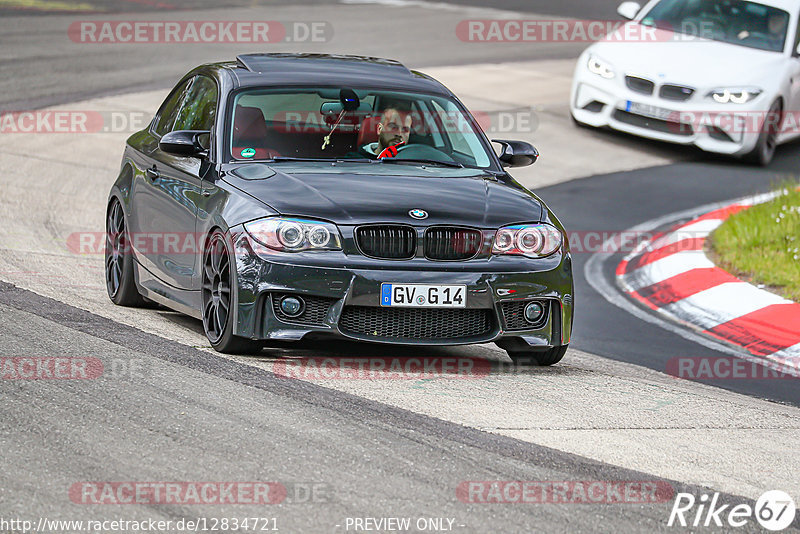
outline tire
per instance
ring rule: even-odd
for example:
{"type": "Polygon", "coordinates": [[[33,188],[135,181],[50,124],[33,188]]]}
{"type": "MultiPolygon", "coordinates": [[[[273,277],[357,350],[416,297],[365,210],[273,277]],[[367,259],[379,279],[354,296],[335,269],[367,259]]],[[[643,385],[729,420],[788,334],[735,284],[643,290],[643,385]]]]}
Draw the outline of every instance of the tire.
{"type": "Polygon", "coordinates": [[[782,103],[777,99],[771,106],[755,147],[750,153],[746,154],[743,158],[746,162],[764,167],[768,166],[773,160],[776,149],[777,143],[776,143],[782,117],[782,103]]]}
{"type": "Polygon", "coordinates": [[[219,352],[233,354],[255,354],[261,351],[263,347],[263,343],[233,335],[233,321],[231,317],[232,292],[234,271],[230,266],[234,264],[225,234],[216,229],[209,238],[203,252],[201,297],[202,307],[202,319],[204,331],[212,347],[219,352]]]}
{"type": "Polygon", "coordinates": [[[105,253],[105,276],[107,292],[110,299],[115,305],[130,307],[147,307],[146,301],[140,294],[136,285],[134,274],[134,262],[130,248],[124,213],[120,201],[115,198],[110,203],[107,211],[105,253]]]}
{"type": "Polygon", "coordinates": [[[526,366],[551,366],[561,361],[568,349],[568,345],[562,345],[543,351],[536,351],[532,350],[524,351],[515,351],[507,350],[508,354],[515,364],[526,366]]]}

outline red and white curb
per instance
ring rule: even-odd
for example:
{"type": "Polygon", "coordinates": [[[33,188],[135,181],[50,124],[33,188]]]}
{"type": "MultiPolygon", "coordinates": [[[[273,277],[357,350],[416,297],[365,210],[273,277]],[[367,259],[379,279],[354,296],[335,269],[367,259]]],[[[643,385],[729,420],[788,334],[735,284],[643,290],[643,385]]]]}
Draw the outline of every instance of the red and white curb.
{"type": "Polygon", "coordinates": [[[800,305],[745,282],[714,265],[703,251],[706,237],[731,215],[758,203],[768,201],[776,195],[769,194],[751,198],[708,212],[640,243],[617,267],[616,274],[617,282],[627,295],[649,308],[678,322],[689,326],[704,335],[740,347],[753,356],[762,358],[800,371],[800,305]]]}

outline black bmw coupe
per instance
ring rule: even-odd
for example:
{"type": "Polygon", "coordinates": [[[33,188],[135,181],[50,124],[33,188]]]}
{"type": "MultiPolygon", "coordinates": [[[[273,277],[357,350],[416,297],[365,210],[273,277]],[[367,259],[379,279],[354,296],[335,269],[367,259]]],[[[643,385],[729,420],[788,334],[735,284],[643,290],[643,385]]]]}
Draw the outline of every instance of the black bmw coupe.
{"type": "Polygon", "coordinates": [[[378,58],[308,54],[251,54],[232,61],[200,66],[186,75],[169,94],[148,128],[129,137],[107,207],[106,281],[109,296],[117,305],[134,306],[153,301],[200,319],[211,345],[221,352],[254,353],[270,340],[292,341],[333,337],[392,344],[449,345],[495,342],[515,360],[551,365],[561,360],[571,339],[574,291],[569,248],[562,225],[541,199],[515,181],[504,168],[533,164],[539,154],[526,142],[496,140],[499,156],[465,106],[442,84],[397,62],[378,58]]]}

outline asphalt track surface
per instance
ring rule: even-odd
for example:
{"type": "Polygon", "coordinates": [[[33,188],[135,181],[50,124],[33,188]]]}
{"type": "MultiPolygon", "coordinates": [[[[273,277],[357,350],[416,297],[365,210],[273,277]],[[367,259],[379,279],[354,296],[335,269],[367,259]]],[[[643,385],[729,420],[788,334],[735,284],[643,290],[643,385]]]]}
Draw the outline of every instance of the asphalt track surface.
{"type": "MultiPolygon", "coordinates": [[[[376,20],[373,13],[381,1],[342,5],[338,2],[291,2],[207,1],[166,3],[183,9],[152,9],[158,2],[116,1],[87,3],[109,11],[80,11],[67,15],[59,11],[3,9],[4,2],[0,1],[0,31],[2,36],[3,56],[0,60],[4,75],[0,81],[0,110],[19,110],[77,101],[92,96],[172,86],[174,79],[184,73],[187,65],[231,59],[240,53],[257,51],[258,45],[212,44],[150,44],[144,47],[119,44],[100,46],[71,42],[66,36],[65,21],[103,20],[192,20],[193,7],[205,8],[202,20],[231,20],[224,6],[257,6],[248,10],[248,19],[285,22],[318,21],[330,24],[333,29],[324,43],[278,43],[268,45],[268,51],[351,53],[393,58],[418,68],[439,65],[576,57],[586,45],[581,43],[544,43],[521,45],[517,43],[494,43],[490,45],[460,42],[456,37],[455,29],[459,21],[468,18],[496,18],[506,10],[529,4],[524,13],[535,13],[538,6],[551,5],[541,18],[577,17],[619,20],[612,0],[586,3],[593,8],[587,14],[578,2],[537,2],[501,1],[482,6],[480,2],[461,2],[467,6],[479,6],[478,11],[467,11],[459,15],[448,9],[430,10],[428,20],[420,21],[415,14],[376,20]],[[281,4],[280,14],[274,9],[281,4]]],[[[399,0],[399,6],[416,4],[399,0]]]]}
{"type": "MultiPolygon", "coordinates": [[[[132,507],[76,505],[66,498],[66,488],[80,480],[240,480],[279,481],[291,490],[319,483],[317,499],[292,499],[256,514],[277,517],[281,530],[292,532],[343,532],[345,517],[454,517],[457,532],[513,532],[546,531],[644,532],[677,530],[665,526],[672,502],[643,505],[480,505],[458,502],[454,490],[463,480],[666,480],[676,490],[698,494],[709,491],[683,482],[689,477],[658,477],[649,466],[623,468],[624,461],[604,462],[538,444],[523,432],[490,433],[419,408],[297,380],[283,380],[243,359],[228,359],[0,282],[0,356],[101,354],[121,370],[100,381],[3,381],[0,438],[4,470],[0,483],[0,517],[68,519],[219,517],[254,514],[250,506],[150,506],[132,507]]],[[[229,45],[76,48],[63,42],[64,14],[3,10],[0,28],[3,49],[0,109],[29,109],[102,95],[169,87],[189,66],[246,51],[229,45]]],[[[591,134],[613,143],[638,145],[645,152],[665,151],[677,164],[594,176],[537,189],[571,231],[620,231],[662,215],[769,190],[774,183],[796,176],[797,145],[783,148],[771,168],[763,170],[613,134],[591,134]]],[[[429,25],[475,14],[436,12],[417,28],[401,15],[387,38],[385,21],[354,20],[326,2],[292,3],[294,20],[330,20],[339,31],[324,51],[361,53],[394,57],[418,67],[575,58],[584,44],[473,46],[439,36],[429,25]]],[[[590,254],[575,254],[577,309],[572,348],[605,358],[661,371],[670,357],[720,354],[632,316],[607,302],[588,285],[582,270],[590,254]]],[[[491,7],[560,17],[613,18],[613,2],[527,2],[507,0],[491,7]]],[[[792,381],[729,381],[715,386],[752,397],[800,406],[800,388],[792,381]]],[[[156,19],[159,13],[136,2],[107,2],[104,7],[121,15],[134,11],[143,18],[156,19]]],[[[551,382],[573,374],[579,388],[584,372],[569,366],[569,353],[559,372],[530,377],[551,382]]],[[[635,380],[622,367],[609,364],[616,379],[635,380]]],[[[176,327],[198,330],[195,322],[170,316],[176,327]]],[[[721,496],[728,503],[753,502],[742,493],[721,496]]],[[[741,451],[742,478],[749,474],[746,457],[757,450],[741,451]]],[[[800,480],[795,464],[786,464],[789,479],[800,480]]],[[[248,5],[252,2],[214,2],[213,7],[248,5]]],[[[610,257],[605,274],[611,281],[616,260],[610,257]]],[[[261,3],[263,11],[253,18],[269,18],[269,3],[261,3]]],[[[324,354],[324,350],[311,346],[299,354],[324,354]]],[[[759,531],[753,524],[736,531],[759,531]]],[[[782,488],[797,496],[797,486],[782,488]]],[[[573,410],[591,409],[590,401],[573,410]]]]}
{"type": "MultiPolygon", "coordinates": [[[[591,177],[541,189],[537,191],[560,216],[569,231],[621,232],[643,222],[710,203],[721,202],[765,191],[796,174],[796,148],[787,146],[768,170],[755,169],[720,160],[715,163],[683,163],[630,172],[591,177]]],[[[575,253],[575,261],[577,305],[573,346],[596,354],[664,371],[669,359],[679,357],[712,357],[721,353],[696,344],[655,325],[644,322],[612,305],[590,286],[585,277],[584,267],[591,254],[575,253]]],[[[718,380],[705,382],[739,392],[796,405],[800,404],[800,388],[795,380],[718,380]]],[[[622,256],[616,255],[604,262],[605,276],[613,285],[614,271],[622,256]]]]}
{"type": "MultiPolygon", "coordinates": [[[[3,477],[2,512],[26,518],[73,519],[86,516],[85,505],[63,503],[67,488],[77,481],[169,480],[260,481],[278,482],[287,488],[287,502],[257,509],[259,517],[277,517],[281,532],[345,532],[346,517],[412,517],[453,518],[456,532],[531,532],[540,529],[562,532],[584,529],[602,532],[666,532],[667,504],[500,506],[465,505],[455,498],[455,488],[465,480],[537,480],[660,481],[653,477],[505,437],[493,435],[297,380],[289,380],[130,328],[65,305],[0,283],[0,316],[3,320],[5,347],[16,344],[41,353],[74,356],[99,353],[116,362],[117,374],[88,386],[73,387],[69,381],[37,381],[33,387],[4,388],[4,406],[16,406],[0,423],[5,458],[27,466],[24,474],[3,477]],[[318,487],[311,498],[301,488],[318,487]]],[[[141,510],[111,505],[92,507],[92,520],[149,518],[166,519],[245,516],[253,514],[249,506],[150,506],[141,510]]],[[[676,491],[704,494],[705,489],[662,480],[676,491]]],[[[721,503],[751,503],[745,499],[723,494],[721,503]]]]}

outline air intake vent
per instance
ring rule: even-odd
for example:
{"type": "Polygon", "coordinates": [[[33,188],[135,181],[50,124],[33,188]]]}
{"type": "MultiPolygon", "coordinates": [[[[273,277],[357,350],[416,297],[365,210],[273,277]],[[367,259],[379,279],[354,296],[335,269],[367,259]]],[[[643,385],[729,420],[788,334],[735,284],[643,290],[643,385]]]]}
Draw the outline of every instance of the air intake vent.
{"type": "Polygon", "coordinates": [[[414,257],[416,248],[416,232],[412,227],[397,225],[375,225],[356,228],[356,234],[357,245],[363,254],[370,257],[382,259],[409,259],[414,257]]]}
{"type": "Polygon", "coordinates": [[[539,328],[544,325],[547,321],[549,313],[549,303],[546,301],[539,301],[543,306],[545,311],[540,320],[533,324],[528,322],[525,318],[524,312],[527,305],[533,301],[527,300],[522,301],[501,302],[501,308],[506,331],[530,330],[539,328]]]}
{"type": "Polygon", "coordinates": [[[482,233],[477,230],[452,227],[434,227],[427,230],[425,234],[425,255],[427,259],[449,261],[466,260],[476,256],[480,250],[482,242],[482,233]]]}
{"type": "Polygon", "coordinates": [[[693,95],[694,89],[685,86],[671,85],[667,84],[660,87],[659,96],[664,99],[675,101],[686,101],[693,95]]]}
{"type": "Polygon", "coordinates": [[[626,83],[627,87],[636,92],[649,95],[653,93],[655,85],[654,82],[646,79],[634,76],[626,76],[626,83]]]}
{"type": "Polygon", "coordinates": [[[274,313],[281,321],[289,323],[311,326],[320,326],[324,325],[324,320],[330,308],[338,300],[334,298],[318,297],[314,296],[293,294],[273,293],[271,301],[274,313]],[[295,317],[289,317],[280,309],[280,301],[285,297],[295,297],[301,299],[304,305],[302,313],[295,317]]]}
{"type": "Polygon", "coordinates": [[[482,337],[488,335],[493,330],[492,309],[429,309],[346,306],[339,321],[339,326],[342,332],[356,335],[360,337],[406,340],[442,341],[482,337]]]}

